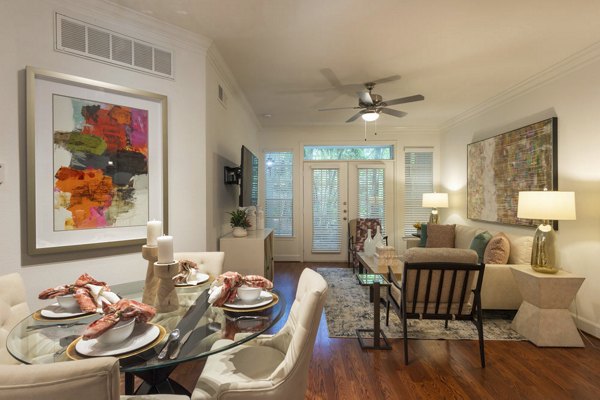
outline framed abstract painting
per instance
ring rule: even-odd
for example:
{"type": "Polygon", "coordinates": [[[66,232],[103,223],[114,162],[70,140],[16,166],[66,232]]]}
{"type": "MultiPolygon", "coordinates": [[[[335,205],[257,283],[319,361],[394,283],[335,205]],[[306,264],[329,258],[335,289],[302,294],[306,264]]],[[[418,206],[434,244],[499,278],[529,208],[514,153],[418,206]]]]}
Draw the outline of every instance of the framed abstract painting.
{"type": "Polygon", "coordinates": [[[167,97],[162,95],[27,66],[27,184],[28,250],[30,254],[39,254],[143,244],[146,236],[146,222],[151,219],[162,220],[165,231],[168,231],[167,162],[167,97]]]}
{"type": "Polygon", "coordinates": [[[471,219],[506,224],[529,226],[536,225],[534,220],[516,218],[519,191],[554,190],[558,190],[557,159],[557,118],[552,118],[467,145],[467,217],[471,219]]]}

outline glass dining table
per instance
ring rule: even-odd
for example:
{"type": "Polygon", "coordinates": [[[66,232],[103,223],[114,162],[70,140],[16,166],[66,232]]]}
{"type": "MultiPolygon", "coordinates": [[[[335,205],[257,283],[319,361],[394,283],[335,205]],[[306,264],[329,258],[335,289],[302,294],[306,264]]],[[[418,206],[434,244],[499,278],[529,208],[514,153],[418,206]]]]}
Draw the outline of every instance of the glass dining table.
{"type": "MultiPolygon", "coordinates": [[[[125,373],[125,394],[169,393],[190,394],[187,390],[169,377],[174,368],[181,363],[202,358],[240,345],[265,332],[279,321],[285,313],[286,307],[285,298],[276,290],[271,291],[272,299],[268,304],[256,307],[213,307],[208,302],[208,284],[176,288],[180,306],[172,312],[159,313],[146,325],[137,323],[133,335],[120,346],[101,347],[87,346],[80,337],[88,324],[100,318],[101,314],[89,314],[63,318],[45,318],[40,309],[17,324],[8,335],[6,343],[7,350],[16,360],[28,364],[52,363],[80,359],[92,356],[112,355],[119,358],[121,371],[125,373]],[[179,329],[179,340],[168,346],[168,355],[160,360],[158,355],[165,346],[170,332],[179,329]],[[223,338],[234,340],[226,346],[212,349],[213,343],[223,338]],[[135,375],[144,382],[135,390],[134,384],[135,375]],[[152,335],[143,342],[138,341],[144,338],[152,330],[152,335]],[[141,331],[136,337],[136,330],[141,331]]],[[[113,285],[110,289],[121,297],[141,301],[144,281],[113,285]]]]}

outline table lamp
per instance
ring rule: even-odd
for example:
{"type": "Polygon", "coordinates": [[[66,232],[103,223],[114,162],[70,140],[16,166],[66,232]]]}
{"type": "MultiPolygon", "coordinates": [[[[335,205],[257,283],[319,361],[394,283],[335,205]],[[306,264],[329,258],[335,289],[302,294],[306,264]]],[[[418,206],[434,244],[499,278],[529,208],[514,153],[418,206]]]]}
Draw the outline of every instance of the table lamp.
{"type": "Polygon", "coordinates": [[[422,200],[422,207],[427,208],[432,208],[430,217],[429,224],[439,224],[439,219],[438,212],[437,208],[448,208],[448,193],[423,193],[422,200]]]}
{"type": "Polygon", "coordinates": [[[525,191],[519,192],[517,217],[538,220],[543,220],[535,232],[532,249],[531,264],[534,271],[552,274],[557,272],[558,268],[554,266],[549,258],[552,244],[554,237],[554,230],[549,220],[576,220],[575,197],[574,192],[549,191],[545,190],[543,191],[525,191]]]}

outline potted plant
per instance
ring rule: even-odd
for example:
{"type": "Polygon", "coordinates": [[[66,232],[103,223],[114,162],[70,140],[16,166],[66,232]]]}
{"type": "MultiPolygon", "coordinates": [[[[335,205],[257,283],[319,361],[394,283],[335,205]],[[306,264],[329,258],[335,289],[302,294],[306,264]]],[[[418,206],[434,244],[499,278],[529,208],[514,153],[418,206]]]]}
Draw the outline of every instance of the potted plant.
{"type": "Polygon", "coordinates": [[[416,234],[417,237],[420,237],[421,233],[421,230],[422,226],[420,222],[416,222],[413,226],[416,230],[417,233],[416,234]]]}
{"type": "Polygon", "coordinates": [[[238,209],[230,212],[229,213],[231,217],[230,220],[230,224],[233,228],[233,237],[242,237],[247,236],[247,228],[251,226],[250,222],[246,214],[246,210],[242,209],[238,209]]]}

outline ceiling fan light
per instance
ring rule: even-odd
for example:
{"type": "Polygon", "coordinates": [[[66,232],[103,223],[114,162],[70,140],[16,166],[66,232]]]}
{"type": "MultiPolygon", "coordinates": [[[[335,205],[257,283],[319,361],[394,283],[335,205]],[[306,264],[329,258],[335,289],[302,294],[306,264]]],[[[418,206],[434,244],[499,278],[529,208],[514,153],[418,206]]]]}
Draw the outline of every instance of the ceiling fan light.
{"type": "Polygon", "coordinates": [[[375,121],[379,118],[379,114],[377,112],[373,111],[369,112],[368,112],[361,115],[362,119],[367,122],[371,122],[375,121]]]}

